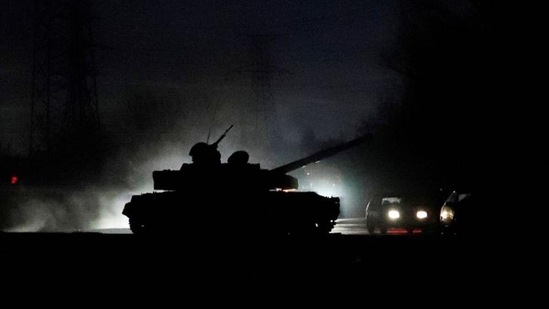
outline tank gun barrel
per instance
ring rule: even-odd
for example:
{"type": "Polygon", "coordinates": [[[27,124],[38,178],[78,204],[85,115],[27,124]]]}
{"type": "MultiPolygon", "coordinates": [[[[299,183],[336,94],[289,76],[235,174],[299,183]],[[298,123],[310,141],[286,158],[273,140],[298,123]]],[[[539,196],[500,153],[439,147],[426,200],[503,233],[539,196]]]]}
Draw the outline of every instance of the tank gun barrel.
{"type": "Polygon", "coordinates": [[[226,134],[232,129],[233,125],[232,125],[227,129],[226,130],[212,145],[215,146],[217,146],[221,140],[225,138],[226,134]]]}
{"type": "Polygon", "coordinates": [[[371,135],[369,134],[364,135],[344,143],[316,152],[306,157],[272,169],[271,171],[277,173],[287,173],[309,164],[332,156],[338,153],[363,143],[371,139],[371,135]]]}

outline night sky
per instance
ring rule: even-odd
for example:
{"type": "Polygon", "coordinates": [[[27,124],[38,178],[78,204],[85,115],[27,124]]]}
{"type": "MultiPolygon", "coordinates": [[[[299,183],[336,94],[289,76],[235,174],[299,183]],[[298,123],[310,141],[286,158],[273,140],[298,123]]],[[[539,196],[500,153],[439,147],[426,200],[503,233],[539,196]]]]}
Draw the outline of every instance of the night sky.
{"type": "MultiPolygon", "coordinates": [[[[330,1],[303,1],[296,3],[289,1],[235,1],[137,1],[130,3],[115,1],[92,1],[93,27],[94,32],[100,115],[108,130],[119,132],[125,128],[124,103],[137,92],[185,104],[185,110],[193,113],[197,133],[203,138],[210,127],[220,132],[234,122],[241,105],[253,99],[254,91],[252,87],[255,57],[251,56],[254,36],[270,36],[269,45],[266,55],[271,81],[270,85],[275,123],[289,141],[297,142],[308,130],[322,138],[354,135],[362,119],[376,115],[380,96],[390,93],[397,93],[402,86],[401,78],[379,59],[393,47],[398,29],[399,12],[395,1],[346,1],[335,5],[330,1]]],[[[27,147],[27,134],[29,118],[33,36],[31,1],[7,1],[2,4],[2,89],[3,97],[2,140],[18,150],[27,147]]]]}
{"type": "MultiPolygon", "coordinates": [[[[462,184],[470,179],[483,179],[484,174],[471,176],[477,167],[490,161],[499,125],[494,92],[501,78],[498,36],[494,35],[499,17],[492,1],[370,1],[360,0],[338,1],[317,0],[311,1],[203,1],[150,0],[118,1],[91,1],[91,8],[99,113],[102,127],[108,137],[109,151],[102,169],[117,180],[103,197],[102,205],[119,199],[118,206],[102,206],[119,217],[120,204],[132,194],[152,190],[151,171],[161,169],[173,169],[190,160],[186,153],[195,142],[215,139],[230,125],[236,126],[219,146],[224,161],[232,151],[244,148],[249,151],[251,161],[273,168],[333,144],[343,142],[362,134],[372,133],[377,141],[329,162],[318,174],[335,174],[345,189],[344,216],[362,216],[364,200],[374,188],[401,185],[419,174],[427,176],[429,185],[462,184]],[[244,140],[242,114],[261,121],[252,140],[244,140]],[[258,92],[268,95],[267,106],[258,104],[258,92]],[[268,138],[268,147],[257,146],[260,137],[268,138]],[[254,48],[258,42],[267,42],[260,54],[254,48]]],[[[5,0],[0,3],[0,139],[2,153],[24,155],[28,153],[33,61],[33,2],[28,0],[5,0]]]]}

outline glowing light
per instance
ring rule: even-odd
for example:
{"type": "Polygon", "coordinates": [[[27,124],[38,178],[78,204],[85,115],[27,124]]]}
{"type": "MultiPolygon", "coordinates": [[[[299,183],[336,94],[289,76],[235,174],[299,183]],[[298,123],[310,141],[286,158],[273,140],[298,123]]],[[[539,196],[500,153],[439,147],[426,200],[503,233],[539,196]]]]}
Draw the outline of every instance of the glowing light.
{"type": "Polygon", "coordinates": [[[428,215],[426,211],[422,210],[418,210],[420,211],[417,211],[416,216],[419,219],[423,219],[427,218],[428,215]]]}
{"type": "Polygon", "coordinates": [[[104,215],[96,221],[94,227],[96,229],[108,229],[125,228],[129,228],[128,219],[124,216],[120,214],[120,215],[113,214],[109,215],[102,214],[104,215]]]}
{"type": "Polygon", "coordinates": [[[101,206],[101,211],[99,216],[92,224],[91,229],[112,229],[129,228],[129,222],[127,217],[121,214],[125,204],[130,201],[132,196],[145,192],[146,189],[142,188],[134,191],[127,191],[121,193],[117,191],[111,192],[102,192],[99,203],[101,206]]]}
{"type": "Polygon", "coordinates": [[[388,211],[388,217],[392,220],[396,220],[400,218],[400,214],[398,210],[395,210],[393,209],[388,211]]]}
{"type": "Polygon", "coordinates": [[[10,183],[13,185],[16,185],[19,181],[19,177],[15,175],[14,175],[12,176],[11,177],[10,183]]]}
{"type": "Polygon", "coordinates": [[[454,216],[454,212],[453,209],[447,206],[444,206],[441,211],[441,212],[440,216],[441,220],[445,222],[452,221],[454,216]]]}
{"type": "Polygon", "coordinates": [[[404,228],[392,228],[387,231],[387,234],[406,234],[409,232],[404,228]]]}
{"type": "Polygon", "coordinates": [[[277,191],[288,192],[294,192],[298,190],[296,189],[281,189],[283,190],[277,189],[277,191]]]}
{"type": "Polygon", "coordinates": [[[345,195],[345,191],[343,187],[333,182],[328,179],[322,178],[316,178],[313,183],[312,181],[308,189],[309,190],[314,191],[321,195],[326,196],[341,196],[345,195]]]}

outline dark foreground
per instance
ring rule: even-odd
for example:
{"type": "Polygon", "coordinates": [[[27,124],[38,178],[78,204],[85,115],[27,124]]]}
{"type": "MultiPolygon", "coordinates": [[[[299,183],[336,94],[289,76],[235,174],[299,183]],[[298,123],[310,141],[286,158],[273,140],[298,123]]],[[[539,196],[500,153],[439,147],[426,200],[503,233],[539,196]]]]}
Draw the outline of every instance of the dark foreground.
{"type": "Polygon", "coordinates": [[[294,239],[245,239],[236,235],[224,235],[204,237],[179,236],[175,237],[141,238],[128,234],[73,233],[1,233],[0,261],[3,269],[4,292],[12,290],[24,291],[28,289],[58,293],[62,299],[66,293],[90,293],[89,298],[115,296],[130,302],[138,302],[153,295],[156,300],[201,301],[200,308],[220,301],[233,304],[251,304],[258,299],[263,304],[294,301],[317,302],[347,301],[366,304],[374,300],[382,300],[388,303],[406,301],[407,306],[445,302],[470,304],[473,299],[488,304],[516,296],[524,269],[513,257],[522,255],[518,244],[510,240],[494,239],[461,239],[416,235],[349,235],[331,234],[326,237],[294,239]]]}

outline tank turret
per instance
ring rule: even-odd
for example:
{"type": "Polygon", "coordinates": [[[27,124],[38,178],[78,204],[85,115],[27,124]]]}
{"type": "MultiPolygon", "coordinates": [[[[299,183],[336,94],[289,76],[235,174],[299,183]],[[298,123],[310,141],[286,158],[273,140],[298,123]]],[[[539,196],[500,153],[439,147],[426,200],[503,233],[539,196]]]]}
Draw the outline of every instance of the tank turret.
{"type": "Polygon", "coordinates": [[[337,146],[322,150],[306,157],[272,169],[261,168],[259,163],[248,163],[249,157],[248,152],[240,150],[233,153],[225,163],[220,163],[217,146],[232,126],[213,144],[201,143],[194,144],[189,154],[193,157],[193,163],[184,163],[179,170],[162,170],[152,171],[154,192],[133,196],[125,206],[122,213],[129,218],[130,229],[135,234],[144,234],[194,232],[205,227],[200,224],[208,223],[208,231],[228,233],[232,232],[265,235],[326,234],[331,231],[340,212],[340,197],[327,197],[308,191],[299,191],[298,179],[287,173],[306,165],[334,155],[366,141],[369,137],[363,136],[337,146]]]}

